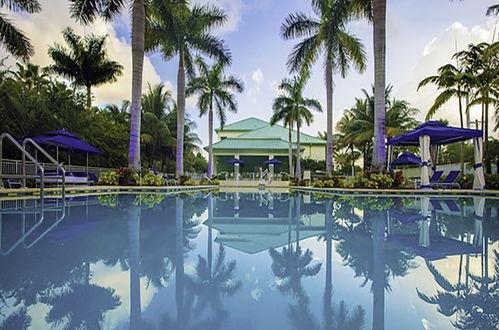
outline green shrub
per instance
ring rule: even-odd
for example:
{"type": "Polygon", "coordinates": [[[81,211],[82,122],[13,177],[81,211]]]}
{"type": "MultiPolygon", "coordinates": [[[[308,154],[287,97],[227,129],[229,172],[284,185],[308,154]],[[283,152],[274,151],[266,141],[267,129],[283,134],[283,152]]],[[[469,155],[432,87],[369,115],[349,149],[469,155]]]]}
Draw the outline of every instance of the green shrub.
{"type": "Polygon", "coordinates": [[[219,185],[220,183],[221,182],[217,179],[211,179],[211,181],[205,178],[206,179],[202,179],[199,184],[202,185],[219,185]]]}
{"type": "Polygon", "coordinates": [[[124,167],[117,171],[119,178],[119,184],[122,185],[133,185],[136,183],[133,181],[134,177],[133,178],[134,171],[132,168],[124,167]]]}
{"type": "Polygon", "coordinates": [[[185,185],[185,181],[186,182],[191,179],[191,177],[187,175],[182,175],[178,178],[180,179],[178,180],[180,185],[185,185]]]}
{"type": "Polygon", "coordinates": [[[155,175],[153,171],[145,169],[143,169],[133,175],[134,179],[137,185],[138,184],[144,186],[161,186],[165,185],[165,180],[159,175],[155,175]]]}
{"type": "MultiPolygon", "coordinates": [[[[473,187],[473,185],[474,175],[470,174],[462,174],[458,177],[457,181],[462,189],[472,189],[473,187]]],[[[486,183],[488,183],[487,180],[486,183]]]]}
{"type": "Polygon", "coordinates": [[[486,174],[485,176],[485,180],[487,189],[499,189],[499,174],[486,174]]]}
{"type": "Polygon", "coordinates": [[[189,180],[182,181],[180,184],[180,185],[185,186],[192,186],[196,184],[196,182],[192,179],[187,179],[189,180]]]}
{"type": "Polygon", "coordinates": [[[101,172],[99,176],[98,183],[102,185],[118,185],[119,181],[119,176],[118,172],[114,170],[109,170],[111,171],[101,172]]]}

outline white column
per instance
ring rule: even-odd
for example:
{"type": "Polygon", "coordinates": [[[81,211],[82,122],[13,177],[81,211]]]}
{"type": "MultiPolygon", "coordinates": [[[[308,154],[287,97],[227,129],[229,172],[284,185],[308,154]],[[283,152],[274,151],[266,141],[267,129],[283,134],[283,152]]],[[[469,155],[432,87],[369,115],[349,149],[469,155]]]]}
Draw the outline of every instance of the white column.
{"type": "Polygon", "coordinates": [[[421,189],[431,189],[430,183],[429,180],[429,168],[430,156],[430,137],[428,136],[421,136],[419,137],[420,149],[421,159],[422,163],[421,168],[421,189]]]}
{"type": "Polygon", "coordinates": [[[418,225],[420,230],[419,237],[419,246],[424,247],[428,247],[430,244],[430,230],[429,232],[430,225],[430,221],[429,206],[430,198],[428,197],[421,197],[421,204],[420,206],[421,210],[421,214],[426,218],[423,220],[419,221],[418,225]]]}
{"type": "Polygon", "coordinates": [[[430,149],[430,158],[431,162],[432,172],[436,172],[438,154],[439,146],[437,145],[431,145],[429,151],[430,149]]]}
{"type": "Polygon", "coordinates": [[[473,197],[474,211],[474,231],[473,244],[477,246],[482,246],[483,240],[483,217],[485,202],[485,197],[473,197]]]}
{"type": "Polygon", "coordinates": [[[393,160],[393,145],[389,145],[388,148],[388,158],[387,167],[387,171],[390,172],[392,167],[391,168],[391,163],[393,160]]]}
{"type": "Polygon", "coordinates": [[[474,169],[474,175],[473,190],[483,190],[485,187],[485,180],[483,168],[482,164],[483,154],[483,141],[482,137],[473,137],[474,147],[474,156],[475,160],[474,169]]]}

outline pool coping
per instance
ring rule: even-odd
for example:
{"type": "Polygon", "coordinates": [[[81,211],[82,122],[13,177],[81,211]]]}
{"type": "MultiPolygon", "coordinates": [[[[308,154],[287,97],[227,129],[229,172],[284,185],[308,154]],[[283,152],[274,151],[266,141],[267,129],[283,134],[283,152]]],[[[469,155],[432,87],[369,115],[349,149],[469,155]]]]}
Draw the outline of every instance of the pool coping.
{"type": "MultiPolygon", "coordinates": [[[[202,186],[120,186],[74,186],[66,187],[65,195],[68,196],[106,194],[141,193],[176,193],[200,191],[215,190],[220,187],[217,185],[204,185],[202,186]]],[[[0,189],[0,200],[8,199],[31,198],[40,198],[40,190],[33,188],[21,188],[19,189],[0,189]]],[[[46,188],[44,192],[45,197],[61,197],[62,188],[53,188],[46,188]]]]}
{"type": "Polygon", "coordinates": [[[420,195],[431,196],[467,197],[478,197],[499,198],[499,190],[485,190],[481,191],[475,190],[425,190],[403,189],[357,189],[335,188],[298,187],[296,186],[292,186],[288,188],[290,191],[309,192],[322,193],[334,195],[344,195],[367,196],[409,196],[407,195],[416,196],[420,195]]]}

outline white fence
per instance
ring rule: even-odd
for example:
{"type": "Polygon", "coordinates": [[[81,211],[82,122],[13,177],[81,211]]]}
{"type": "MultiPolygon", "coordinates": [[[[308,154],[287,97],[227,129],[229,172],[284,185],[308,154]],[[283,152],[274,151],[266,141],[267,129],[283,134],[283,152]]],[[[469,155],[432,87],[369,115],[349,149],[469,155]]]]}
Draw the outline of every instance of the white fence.
{"type": "MultiPolygon", "coordinates": [[[[23,166],[22,161],[19,160],[3,159],[2,165],[2,174],[17,174],[21,175],[23,170],[23,166]]],[[[108,168],[96,167],[89,166],[87,171],[87,166],[77,165],[64,165],[65,170],[68,172],[81,172],[86,171],[94,173],[98,176],[101,172],[106,171],[112,170],[112,168],[108,168]]],[[[26,175],[37,175],[37,170],[35,164],[30,161],[26,161],[26,175]]],[[[45,170],[50,169],[56,170],[57,168],[54,164],[50,163],[42,163],[45,170]]]]}

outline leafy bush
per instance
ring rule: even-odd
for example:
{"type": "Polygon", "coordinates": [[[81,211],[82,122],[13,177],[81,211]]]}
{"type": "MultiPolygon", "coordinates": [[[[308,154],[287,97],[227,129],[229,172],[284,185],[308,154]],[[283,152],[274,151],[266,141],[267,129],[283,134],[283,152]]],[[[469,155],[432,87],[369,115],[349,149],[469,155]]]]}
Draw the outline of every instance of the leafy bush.
{"type": "Polygon", "coordinates": [[[117,171],[115,170],[109,170],[111,171],[101,172],[99,176],[98,183],[102,185],[118,185],[119,181],[119,175],[117,171]]]}
{"type": "Polygon", "coordinates": [[[187,175],[182,175],[178,178],[180,179],[178,180],[180,185],[185,185],[185,181],[186,182],[191,179],[191,177],[187,175]]]}
{"type": "Polygon", "coordinates": [[[161,175],[155,175],[153,171],[147,169],[143,169],[133,175],[136,184],[144,186],[161,186],[165,185],[165,181],[161,175]]]}
{"type": "Polygon", "coordinates": [[[192,179],[187,179],[189,180],[183,181],[179,184],[181,185],[184,186],[192,186],[196,184],[196,182],[192,179]]]}
{"type": "Polygon", "coordinates": [[[322,188],[336,188],[340,187],[340,181],[344,179],[344,177],[340,176],[335,176],[330,178],[326,177],[320,178],[315,178],[312,185],[315,187],[322,188]]]}
{"type": "Polygon", "coordinates": [[[499,174],[487,174],[485,175],[486,187],[489,189],[499,189],[499,174]]]}
{"type": "MultiPolygon", "coordinates": [[[[457,181],[462,189],[472,189],[473,187],[473,185],[474,175],[470,174],[463,174],[458,177],[457,181]]],[[[486,183],[488,183],[487,180],[486,183]]]]}
{"type": "Polygon", "coordinates": [[[142,209],[148,209],[152,208],[156,205],[161,203],[164,200],[165,196],[164,194],[157,193],[154,193],[150,194],[140,194],[136,196],[134,201],[133,204],[137,206],[141,206],[142,209]]]}
{"type": "Polygon", "coordinates": [[[119,204],[118,195],[114,194],[107,194],[105,195],[99,195],[97,196],[97,200],[98,200],[100,205],[113,208],[119,206],[119,204]]]}
{"type": "Polygon", "coordinates": [[[220,183],[221,182],[217,179],[212,179],[211,181],[207,179],[202,179],[199,184],[202,185],[219,185],[220,183]]]}
{"type": "Polygon", "coordinates": [[[122,185],[133,185],[136,183],[133,181],[134,177],[133,178],[134,170],[131,168],[125,167],[123,168],[122,168],[117,171],[119,178],[119,184],[122,185]]]}
{"type": "Polygon", "coordinates": [[[346,179],[342,179],[338,182],[338,186],[342,188],[359,188],[378,189],[395,188],[410,184],[408,179],[404,178],[401,172],[389,173],[379,172],[365,171],[353,177],[346,179]]]}

